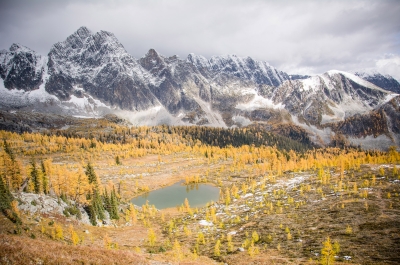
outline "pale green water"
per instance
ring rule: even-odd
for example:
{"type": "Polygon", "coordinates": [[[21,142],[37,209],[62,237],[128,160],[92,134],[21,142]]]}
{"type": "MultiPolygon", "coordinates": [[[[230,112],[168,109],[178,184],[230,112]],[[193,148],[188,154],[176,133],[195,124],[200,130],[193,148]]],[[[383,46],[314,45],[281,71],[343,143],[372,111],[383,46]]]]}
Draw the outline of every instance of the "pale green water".
{"type": "Polygon", "coordinates": [[[180,182],[170,186],[149,192],[149,193],[133,198],[131,202],[136,205],[140,206],[145,205],[147,200],[149,205],[154,205],[158,209],[162,209],[179,206],[184,203],[185,198],[187,198],[191,207],[200,207],[204,206],[209,202],[213,201],[215,202],[219,200],[219,188],[210,185],[204,184],[191,185],[187,186],[180,182]]]}

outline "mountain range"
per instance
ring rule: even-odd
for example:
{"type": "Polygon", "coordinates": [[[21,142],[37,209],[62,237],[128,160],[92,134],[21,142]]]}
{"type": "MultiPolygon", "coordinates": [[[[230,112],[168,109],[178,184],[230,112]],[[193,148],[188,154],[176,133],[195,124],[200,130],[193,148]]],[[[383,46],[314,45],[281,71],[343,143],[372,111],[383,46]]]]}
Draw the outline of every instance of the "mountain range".
{"type": "Polygon", "coordinates": [[[80,117],[98,117],[112,113],[127,120],[134,125],[154,125],[158,124],[181,125],[199,125],[219,127],[243,127],[261,123],[265,128],[289,135],[302,130],[315,144],[320,146],[346,144],[375,149],[387,149],[390,145],[400,146],[400,83],[392,77],[375,72],[360,72],[351,73],[334,70],[315,76],[289,75],[265,62],[248,57],[239,57],[235,55],[215,56],[208,59],[200,55],[190,54],[184,60],[177,56],[165,57],[152,48],[140,59],[133,58],[113,34],[105,31],[93,32],[83,26],[63,41],[54,44],[45,57],[20,44],[13,44],[8,50],[0,50],[0,75],[4,82],[0,86],[0,110],[12,112],[16,111],[50,113],[80,117]]]}

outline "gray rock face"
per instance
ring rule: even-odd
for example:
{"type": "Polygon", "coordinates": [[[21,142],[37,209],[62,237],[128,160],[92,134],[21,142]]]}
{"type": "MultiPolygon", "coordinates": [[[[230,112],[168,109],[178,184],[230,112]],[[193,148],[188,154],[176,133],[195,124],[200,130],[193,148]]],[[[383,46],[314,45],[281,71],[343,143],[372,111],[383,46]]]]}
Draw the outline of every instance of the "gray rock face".
{"type": "Polygon", "coordinates": [[[386,90],[394,92],[400,94],[400,83],[395,79],[391,76],[387,75],[383,75],[377,72],[368,73],[359,71],[361,72],[356,72],[355,75],[386,90]]]}
{"type": "Polygon", "coordinates": [[[123,46],[112,33],[104,31],[93,33],[85,27],[81,27],[64,41],[53,45],[49,53],[48,68],[50,77],[46,85],[46,91],[57,96],[63,100],[68,100],[73,93],[81,97],[84,95],[75,93],[77,87],[83,88],[83,91],[113,106],[117,106],[123,109],[134,110],[143,110],[155,105],[157,101],[144,82],[144,71],[133,57],[127,53],[123,46]]]}
{"type": "Polygon", "coordinates": [[[149,83],[150,90],[162,105],[167,108],[170,113],[176,114],[179,110],[190,111],[200,108],[199,106],[189,93],[193,93],[197,96],[199,92],[197,88],[185,90],[184,85],[188,83],[193,83],[193,79],[195,78],[196,74],[192,66],[181,60],[178,57],[174,56],[166,58],[158,54],[154,49],[150,49],[148,53],[144,57],[139,60],[140,65],[151,74],[156,82],[149,83]]]}
{"type": "MultiPolygon", "coordinates": [[[[48,214],[52,215],[56,214],[59,215],[63,215],[64,210],[69,206],[63,201],[48,195],[28,193],[19,193],[14,195],[20,202],[18,206],[20,210],[28,212],[32,214],[48,214]]],[[[81,211],[82,217],[80,221],[81,222],[86,224],[90,224],[89,216],[82,207],[77,208],[81,211]]]]}
{"type": "Polygon", "coordinates": [[[222,80],[232,78],[251,81],[256,84],[262,84],[277,87],[287,80],[289,80],[289,76],[285,73],[276,69],[268,64],[267,62],[257,61],[250,57],[242,58],[235,55],[219,56],[213,56],[209,61],[202,56],[192,54],[188,54],[187,61],[195,65],[198,70],[207,77],[211,77],[214,79],[220,79],[222,80]]]}
{"type": "Polygon", "coordinates": [[[28,48],[18,44],[13,44],[8,51],[4,50],[0,51],[0,75],[4,82],[4,86],[9,89],[21,89],[26,91],[38,89],[38,88],[42,82],[43,67],[41,59],[41,56],[38,55],[33,51],[28,48]]]}

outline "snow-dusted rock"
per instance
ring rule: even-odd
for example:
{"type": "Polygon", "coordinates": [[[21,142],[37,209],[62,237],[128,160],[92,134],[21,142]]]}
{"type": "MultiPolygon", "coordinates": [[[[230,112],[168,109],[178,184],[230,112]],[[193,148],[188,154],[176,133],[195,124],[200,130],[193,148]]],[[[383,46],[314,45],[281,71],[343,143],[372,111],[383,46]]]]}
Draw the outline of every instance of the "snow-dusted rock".
{"type": "MultiPolygon", "coordinates": [[[[58,198],[42,194],[24,193],[15,193],[14,195],[19,202],[18,207],[21,210],[27,212],[31,214],[54,214],[63,215],[65,210],[70,206],[62,200],[58,198]]],[[[78,209],[81,213],[81,218],[79,221],[86,224],[90,224],[89,216],[86,212],[82,207],[78,207],[78,209]]]]}
{"type": "Polygon", "coordinates": [[[200,220],[199,223],[199,225],[206,226],[213,226],[213,223],[205,220],[200,220]]]}

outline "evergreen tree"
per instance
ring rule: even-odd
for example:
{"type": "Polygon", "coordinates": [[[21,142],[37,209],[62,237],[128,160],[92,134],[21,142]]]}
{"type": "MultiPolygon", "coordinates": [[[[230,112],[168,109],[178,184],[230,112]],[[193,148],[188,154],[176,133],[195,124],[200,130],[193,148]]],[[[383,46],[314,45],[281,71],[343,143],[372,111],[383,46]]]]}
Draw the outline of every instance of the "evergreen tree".
{"type": "Polygon", "coordinates": [[[30,172],[31,177],[34,187],[34,192],[38,194],[41,192],[41,187],[40,174],[38,169],[37,169],[35,160],[32,159],[31,164],[31,174],[30,172]]]}
{"type": "Polygon", "coordinates": [[[91,183],[97,184],[97,177],[93,167],[89,161],[88,164],[87,164],[85,173],[88,178],[90,184],[93,184],[91,183]]]}
{"type": "Polygon", "coordinates": [[[111,210],[111,199],[108,195],[107,189],[105,187],[104,189],[103,196],[104,206],[105,210],[107,210],[110,214],[111,210]]]}
{"type": "Polygon", "coordinates": [[[97,219],[96,215],[95,208],[93,205],[89,205],[89,218],[92,225],[95,226],[97,225],[97,219]]]}
{"type": "Polygon", "coordinates": [[[6,140],[4,139],[3,143],[4,147],[4,151],[8,154],[10,158],[13,162],[15,161],[15,157],[12,151],[12,150],[6,140]]]}
{"type": "MultiPolygon", "coordinates": [[[[9,187],[8,186],[4,181],[2,176],[0,176],[0,209],[10,220],[18,225],[18,226],[22,224],[22,221],[19,216],[18,213],[13,210],[13,203],[14,198],[10,191],[9,187]]],[[[14,203],[18,203],[15,200],[14,203]]],[[[17,206],[15,205],[14,205],[15,208],[17,206]]]]}
{"type": "Polygon", "coordinates": [[[41,162],[42,179],[41,182],[42,180],[42,189],[45,194],[48,194],[49,192],[49,180],[47,175],[46,172],[45,166],[43,160],[41,162]]]}
{"type": "Polygon", "coordinates": [[[93,208],[94,213],[97,218],[101,220],[104,220],[105,218],[105,210],[103,204],[103,202],[98,190],[96,189],[94,189],[92,198],[91,205],[93,208]]]}
{"type": "Polygon", "coordinates": [[[4,177],[0,176],[0,210],[4,212],[5,210],[10,209],[11,209],[11,202],[12,202],[14,198],[9,189],[9,188],[3,180],[3,178],[4,177]]]}
{"type": "Polygon", "coordinates": [[[114,187],[111,193],[110,202],[110,206],[109,210],[110,216],[112,219],[119,219],[118,208],[119,204],[118,199],[116,195],[115,189],[114,187]]]}

